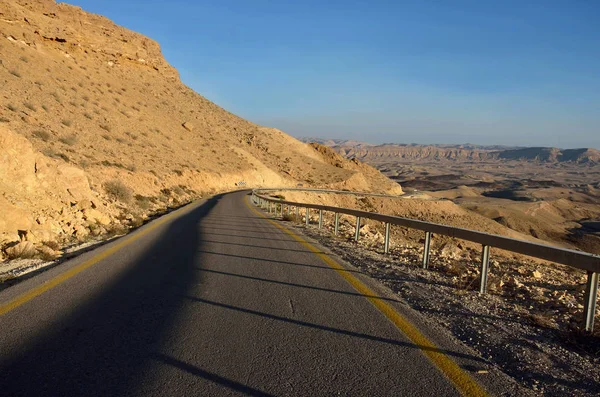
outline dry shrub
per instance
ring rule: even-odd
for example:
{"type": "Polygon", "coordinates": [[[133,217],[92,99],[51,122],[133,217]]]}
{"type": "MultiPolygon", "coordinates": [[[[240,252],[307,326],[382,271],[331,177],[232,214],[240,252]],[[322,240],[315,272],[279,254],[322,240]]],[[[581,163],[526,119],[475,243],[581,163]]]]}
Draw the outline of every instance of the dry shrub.
{"type": "Polygon", "coordinates": [[[60,248],[61,248],[59,243],[55,241],[44,241],[43,244],[44,245],[56,251],[60,250],[60,248]]]}
{"type": "Polygon", "coordinates": [[[113,180],[105,183],[104,188],[108,195],[117,200],[122,202],[127,203],[131,201],[133,197],[133,191],[129,188],[119,180],[113,180]]]}
{"type": "Polygon", "coordinates": [[[51,134],[46,131],[42,130],[37,130],[32,133],[33,137],[43,140],[45,142],[46,142],[51,139],[51,134]]]}
{"type": "Polygon", "coordinates": [[[151,202],[150,198],[142,195],[136,194],[135,197],[136,203],[139,208],[143,210],[147,210],[151,207],[151,202]]]}
{"type": "Polygon", "coordinates": [[[296,222],[296,215],[294,214],[287,214],[287,213],[283,215],[283,221],[296,222]]]}
{"type": "Polygon", "coordinates": [[[59,141],[67,145],[71,146],[77,143],[78,139],[76,135],[68,135],[70,136],[63,137],[59,139],[59,141]]]}

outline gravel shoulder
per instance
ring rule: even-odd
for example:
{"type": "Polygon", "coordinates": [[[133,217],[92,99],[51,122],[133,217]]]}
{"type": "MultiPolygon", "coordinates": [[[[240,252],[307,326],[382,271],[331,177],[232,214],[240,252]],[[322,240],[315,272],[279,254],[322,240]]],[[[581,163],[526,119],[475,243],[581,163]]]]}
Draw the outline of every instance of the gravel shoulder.
{"type": "Polygon", "coordinates": [[[495,364],[504,372],[537,395],[560,395],[597,396],[600,392],[600,334],[597,329],[592,336],[579,331],[581,316],[580,297],[583,293],[580,275],[558,266],[544,267],[544,277],[539,276],[540,263],[500,256],[493,262],[490,294],[480,295],[476,289],[478,276],[476,262],[468,255],[456,255],[446,246],[433,254],[429,270],[419,268],[422,247],[405,245],[392,245],[391,254],[384,254],[377,234],[364,233],[358,243],[351,238],[352,232],[343,228],[339,237],[334,237],[328,224],[323,229],[291,222],[285,224],[316,240],[356,268],[389,288],[415,310],[426,318],[444,327],[456,338],[479,353],[481,357],[495,364]],[[554,282],[547,282],[550,274],[554,282]]]}

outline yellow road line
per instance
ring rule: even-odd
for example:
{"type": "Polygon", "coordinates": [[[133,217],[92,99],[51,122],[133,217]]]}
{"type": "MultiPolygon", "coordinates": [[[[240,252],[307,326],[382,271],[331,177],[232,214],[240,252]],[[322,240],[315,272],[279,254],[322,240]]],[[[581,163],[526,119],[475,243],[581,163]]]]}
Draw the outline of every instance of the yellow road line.
{"type": "MultiPolygon", "coordinates": [[[[4,304],[0,305],[0,317],[62,283],[113,254],[123,248],[129,245],[157,228],[173,218],[182,214],[181,211],[176,211],[164,216],[144,229],[124,238],[121,242],[84,262],[32,289],[20,295],[4,304]]],[[[190,211],[187,208],[184,212],[190,211]]]]}
{"type": "Polygon", "coordinates": [[[293,238],[311,251],[327,264],[334,269],[357,291],[361,294],[371,303],[389,320],[416,345],[426,348],[421,350],[433,363],[454,385],[459,392],[466,396],[488,396],[487,392],[467,373],[463,370],[449,357],[424,335],[408,320],[382,299],[375,297],[377,294],[333,259],[292,231],[267,217],[249,204],[247,199],[246,204],[253,212],[262,217],[293,238]]]}

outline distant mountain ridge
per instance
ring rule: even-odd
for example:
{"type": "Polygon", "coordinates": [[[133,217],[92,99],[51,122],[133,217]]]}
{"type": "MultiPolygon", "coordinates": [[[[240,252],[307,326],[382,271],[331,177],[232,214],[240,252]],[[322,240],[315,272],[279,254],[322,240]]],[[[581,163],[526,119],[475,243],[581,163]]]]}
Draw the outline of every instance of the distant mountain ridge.
{"type": "Polygon", "coordinates": [[[379,162],[391,160],[399,160],[456,161],[460,160],[466,161],[514,160],[553,163],[569,162],[573,163],[594,165],[600,163],[600,151],[592,148],[564,149],[549,147],[514,147],[494,145],[487,146],[483,145],[465,144],[454,145],[450,144],[429,145],[409,144],[396,144],[392,143],[377,145],[351,140],[304,138],[299,139],[305,142],[315,142],[332,147],[337,152],[348,158],[354,158],[367,162],[379,162]]]}

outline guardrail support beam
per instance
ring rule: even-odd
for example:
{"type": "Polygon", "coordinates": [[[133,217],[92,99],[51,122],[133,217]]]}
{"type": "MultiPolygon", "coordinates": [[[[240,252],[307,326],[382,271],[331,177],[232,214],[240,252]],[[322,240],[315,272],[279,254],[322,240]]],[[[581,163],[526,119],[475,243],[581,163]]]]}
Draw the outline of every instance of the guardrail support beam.
{"type": "Polygon", "coordinates": [[[483,294],[487,293],[487,284],[489,272],[490,247],[490,246],[484,244],[482,247],[481,265],[480,284],[480,288],[479,293],[483,294]]]}
{"type": "Polygon", "coordinates": [[[309,208],[306,208],[306,218],[305,216],[306,225],[309,225],[310,221],[309,214],[309,208]]]}
{"type": "Polygon", "coordinates": [[[386,222],[385,225],[385,232],[384,249],[384,253],[387,254],[389,253],[390,233],[390,226],[391,226],[389,222],[386,222]]]}
{"type": "Polygon", "coordinates": [[[586,287],[584,308],[585,322],[585,330],[591,333],[594,328],[594,323],[596,310],[596,306],[598,294],[598,287],[599,277],[600,273],[588,271],[587,274],[587,283],[586,287]]]}
{"type": "Polygon", "coordinates": [[[430,232],[426,232],[425,234],[425,238],[423,254],[422,259],[422,268],[424,269],[428,269],[429,265],[430,257],[430,253],[431,239],[432,233],[430,232]]]}
{"type": "Polygon", "coordinates": [[[323,226],[323,210],[319,210],[319,228],[320,230],[323,226]]]}
{"type": "Polygon", "coordinates": [[[337,236],[339,231],[339,220],[340,214],[336,212],[335,214],[334,229],[334,235],[337,236]]]}
{"type": "Polygon", "coordinates": [[[296,205],[296,222],[300,222],[299,209],[298,205],[297,207],[296,205]]]}
{"type": "Polygon", "coordinates": [[[355,237],[355,241],[358,241],[359,239],[360,233],[360,229],[361,217],[356,217],[356,224],[355,237]]]}

